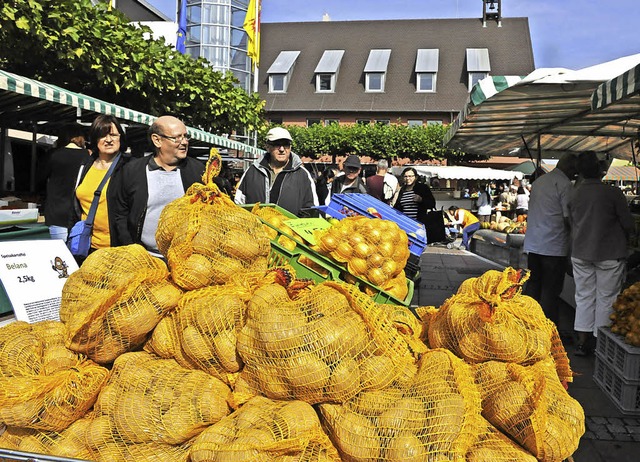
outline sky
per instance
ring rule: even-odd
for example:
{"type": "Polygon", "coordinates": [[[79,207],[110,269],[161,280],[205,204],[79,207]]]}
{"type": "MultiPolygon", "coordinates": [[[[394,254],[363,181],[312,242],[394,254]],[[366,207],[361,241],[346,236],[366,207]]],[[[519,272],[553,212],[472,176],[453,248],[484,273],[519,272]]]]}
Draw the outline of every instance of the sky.
{"type": "MultiPolygon", "coordinates": [[[[559,67],[570,69],[580,69],[629,55],[640,53],[640,35],[637,29],[640,25],[640,0],[502,0],[502,17],[528,17],[536,68],[559,67]]],[[[321,21],[325,13],[334,21],[395,19],[476,18],[481,18],[483,9],[482,0],[262,0],[262,22],[294,22],[321,21]]],[[[176,17],[176,0],[146,0],[172,19],[176,17]]]]}

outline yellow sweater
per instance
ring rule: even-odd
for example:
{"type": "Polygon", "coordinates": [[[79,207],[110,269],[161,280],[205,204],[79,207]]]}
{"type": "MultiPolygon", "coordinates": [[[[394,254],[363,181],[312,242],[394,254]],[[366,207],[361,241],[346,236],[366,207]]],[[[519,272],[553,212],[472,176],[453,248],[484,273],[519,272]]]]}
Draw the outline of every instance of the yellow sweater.
{"type": "MultiPolygon", "coordinates": [[[[106,193],[109,186],[110,178],[106,183],[101,192],[97,210],[94,221],[92,236],[91,247],[96,249],[110,247],[110,236],[106,193]]],[[[76,190],[76,195],[80,203],[82,210],[82,220],[86,219],[88,213],[92,203],[95,192],[108,170],[97,170],[92,166],[81,183],[76,190]]]]}

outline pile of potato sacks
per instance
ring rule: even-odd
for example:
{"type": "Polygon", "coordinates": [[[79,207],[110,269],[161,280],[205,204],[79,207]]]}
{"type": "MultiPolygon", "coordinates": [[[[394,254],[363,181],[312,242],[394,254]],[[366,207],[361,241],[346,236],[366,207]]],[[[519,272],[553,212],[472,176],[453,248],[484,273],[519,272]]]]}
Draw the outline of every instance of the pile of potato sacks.
{"type": "Polygon", "coordinates": [[[158,234],[168,266],[136,245],[97,250],[69,278],[62,295],[61,322],[13,323],[0,329],[0,421],[6,426],[0,437],[0,448],[97,461],[280,461],[303,462],[346,461],[561,461],[574,452],[584,429],[584,413],[561,384],[572,380],[567,358],[554,328],[534,302],[520,293],[524,275],[509,269],[468,280],[441,308],[419,307],[420,319],[404,306],[380,305],[349,283],[298,281],[290,267],[268,268],[269,239],[256,216],[232,203],[211,181],[218,169],[210,160],[203,184],[193,187],[162,214],[158,234]],[[232,272],[215,266],[233,258],[238,260],[232,272]],[[216,244],[204,245],[217,232],[216,244]],[[221,239],[236,240],[219,246],[221,239]]]}

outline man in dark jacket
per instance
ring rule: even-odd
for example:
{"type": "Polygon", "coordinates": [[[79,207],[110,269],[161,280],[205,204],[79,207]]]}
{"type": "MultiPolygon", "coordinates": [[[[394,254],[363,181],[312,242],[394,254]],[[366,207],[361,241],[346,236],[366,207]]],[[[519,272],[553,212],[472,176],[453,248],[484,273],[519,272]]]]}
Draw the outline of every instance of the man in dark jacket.
{"type": "Polygon", "coordinates": [[[344,174],[338,177],[332,182],[331,194],[337,194],[358,193],[367,194],[367,190],[364,181],[360,178],[361,168],[361,161],[357,155],[351,155],[343,162],[343,168],[344,174]]]}
{"type": "Polygon", "coordinates": [[[196,159],[187,157],[189,142],[186,126],[177,118],[170,116],[161,116],[149,128],[149,137],[155,151],[154,155],[132,160],[125,165],[113,186],[117,191],[114,203],[115,235],[112,245],[127,245],[135,243],[143,245],[152,255],[160,257],[155,238],[160,214],[167,204],[184,195],[187,189],[194,183],[200,181],[204,170],[204,164],[196,159]]]}
{"type": "Polygon", "coordinates": [[[287,129],[276,127],[269,130],[266,137],[266,147],[267,153],[255,161],[243,174],[238,184],[235,195],[235,203],[240,204],[267,203],[276,204],[294,214],[300,216],[303,210],[318,205],[315,183],[311,175],[304,166],[299,156],[291,152],[292,138],[287,129]]]}

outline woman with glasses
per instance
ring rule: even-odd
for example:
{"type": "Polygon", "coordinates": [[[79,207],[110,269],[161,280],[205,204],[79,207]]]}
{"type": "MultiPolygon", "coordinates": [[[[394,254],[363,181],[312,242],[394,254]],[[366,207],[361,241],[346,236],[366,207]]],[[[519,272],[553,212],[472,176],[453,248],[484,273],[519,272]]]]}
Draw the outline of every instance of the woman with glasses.
{"type": "Polygon", "coordinates": [[[110,247],[112,233],[110,229],[113,221],[109,215],[109,202],[113,201],[114,192],[108,187],[118,173],[125,162],[122,155],[118,156],[126,147],[126,139],[124,130],[115,117],[108,115],[99,115],[93,122],[89,131],[89,148],[91,155],[80,168],[76,185],[74,207],[69,228],[78,221],[86,219],[96,191],[117,157],[118,161],[110,177],[105,184],[101,192],[93,225],[90,252],[96,249],[110,247]]]}
{"type": "Polygon", "coordinates": [[[418,175],[416,169],[412,167],[408,167],[403,170],[402,177],[403,184],[400,189],[397,199],[394,206],[399,211],[413,219],[425,224],[428,222],[427,217],[428,211],[435,208],[436,202],[430,188],[426,183],[418,182],[418,175]]]}

